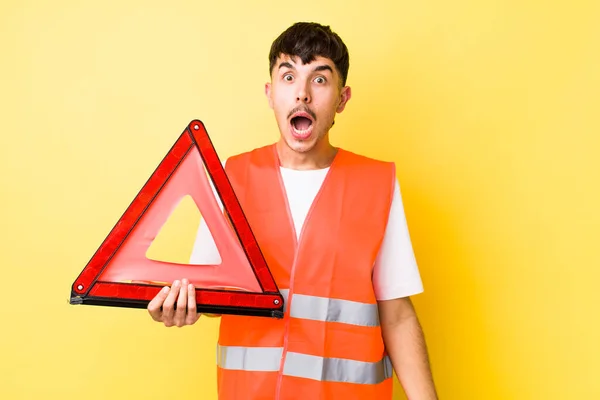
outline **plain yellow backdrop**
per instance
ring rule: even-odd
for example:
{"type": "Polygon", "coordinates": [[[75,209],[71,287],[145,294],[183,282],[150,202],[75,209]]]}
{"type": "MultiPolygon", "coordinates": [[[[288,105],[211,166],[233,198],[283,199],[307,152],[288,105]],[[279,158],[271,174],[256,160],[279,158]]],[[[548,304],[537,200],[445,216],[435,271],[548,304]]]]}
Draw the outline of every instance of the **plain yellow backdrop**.
{"type": "MultiPolygon", "coordinates": [[[[195,327],[168,329],[150,321],[144,310],[68,305],[71,284],[190,119],[203,119],[222,158],[277,140],[277,129],[263,92],[268,76],[267,54],[271,41],[293,21],[308,20],[330,24],[345,40],[351,52],[350,84],[354,95],[331,132],[335,144],[367,155],[396,162],[410,231],[426,291],[414,299],[427,339],[440,399],[600,399],[600,320],[599,316],[600,145],[600,7],[598,1],[491,1],[487,0],[246,2],[242,1],[15,1],[0,4],[0,154],[1,180],[0,399],[215,399],[215,343],[218,319],[203,318],[195,327]]],[[[198,219],[192,208],[184,208],[166,225],[161,252],[164,257],[187,257],[198,219]]]]}

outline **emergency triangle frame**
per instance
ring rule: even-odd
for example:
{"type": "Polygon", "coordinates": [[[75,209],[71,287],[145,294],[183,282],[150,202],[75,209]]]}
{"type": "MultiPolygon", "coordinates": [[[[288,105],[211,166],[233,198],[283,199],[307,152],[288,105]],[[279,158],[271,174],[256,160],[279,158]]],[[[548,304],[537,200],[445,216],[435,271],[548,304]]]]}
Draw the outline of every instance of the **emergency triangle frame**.
{"type": "MultiPolygon", "coordinates": [[[[206,285],[196,284],[196,300],[198,313],[244,315],[283,318],[284,300],[277,286],[203,123],[197,119],[190,122],[139,192],[74,282],[71,288],[70,304],[77,304],[137,308],[145,308],[164,286],[171,284],[174,279],[189,278],[191,282],[202,282],[206,285]],[[207,225],[223,238],[232,235],[230,240],[239,239],[238,246],[219,243],[219,237],[215,237],[215,244],[225,251],[221,253],[222,265],[207,265],[181,264],[152,260],[145,257],[145,251],[151,243],[142,243],[148,236],[155,237],[165,221],[158,218],[142,218],[155,207],[174,207],[179,198],[167,195],[168,183],[177,179],[177,172],[189,167],[185,167],[198,153],[207,171],[201,171],[196,182],[185,182],[189,186],[200,185],[205,192],[210,189],[206,172],[210,177],[224,208],[221,212],[214,196],[206,196],[211,213],[206,213],[207,225]],[[247,279],[255,279],[257,283],[244,289],[227,287],[227,279],[235,276],[231,273],[227,274],[227,266],[243,263],[249,263],[247,279]],[[139,276],[131,277],[126,274],[128,262],[137,263],[139,276]],[[119,258],[119,251],[126,253],[125,246],[132,247],[137,259],[119,258]],[[164,284],[148,283],[155,282],[158,273],[170,280],[164,284]],[[215,209],[221,214],[215,217],[215,209]],[[145,223],[145,229],[138,229],[145,223]]],[[[239,269],[234,275],[240,275],[239,269]]]]}

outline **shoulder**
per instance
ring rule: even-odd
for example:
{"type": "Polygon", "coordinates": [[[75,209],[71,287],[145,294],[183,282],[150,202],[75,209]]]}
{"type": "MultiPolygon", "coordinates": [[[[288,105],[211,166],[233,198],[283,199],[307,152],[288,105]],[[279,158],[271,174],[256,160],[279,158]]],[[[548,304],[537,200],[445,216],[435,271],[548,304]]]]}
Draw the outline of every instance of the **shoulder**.
{"type": "Polygon", "coordinates": [[[393,162],[375,158],[340,148],[339,150],[340,154],[340,163],[347,167],[363,171],[367,173],[375,173],[379,174],[381,173],[392,174],[395,178],[395,163],[393,162]]]}
{"type": "Polygon", "coordinates": [[[238,165],[242,164],[247,163],[254,159],[255,160],[261,158],[265,153],[273,151],[273,144],[269,144],[229,156],[223,163],[225,165],[238,165]]]}
{"type": "Polygon", "coordinates": [[[393,164],[393,162],[369,156],[348,150],[343,148],[339,148],[339,152],[343,155],[344,158],[351,161],[355,163],[362,163],[370,165],[388,165],[393,164]]]}

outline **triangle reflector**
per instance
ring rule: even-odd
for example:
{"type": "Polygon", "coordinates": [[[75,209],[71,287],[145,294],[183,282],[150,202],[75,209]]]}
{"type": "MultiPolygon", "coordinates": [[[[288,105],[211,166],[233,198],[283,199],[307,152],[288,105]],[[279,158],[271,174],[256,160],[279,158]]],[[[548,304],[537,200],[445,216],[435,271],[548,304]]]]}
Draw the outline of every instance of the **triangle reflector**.
{"type": "Polygon", "coordinates": [[[195,285],[198,312],[207,313],[283,317],[283,300],[217,154],[202,122],[194,119],[183,132],[108,235],[72,285],[70,303],[137,308],[145,308],[164,285],[170,285],[174,280],[185,278],[195,285]],[[218,265],[194,265],[154,260],[147,257],[147,252],[157,234],[179,202],[186,196],[190,196],[200,211],[211,234],[221,259],[218,265]],[[222,211],[215,195],[217,195],[223,207],[222,211]]]}

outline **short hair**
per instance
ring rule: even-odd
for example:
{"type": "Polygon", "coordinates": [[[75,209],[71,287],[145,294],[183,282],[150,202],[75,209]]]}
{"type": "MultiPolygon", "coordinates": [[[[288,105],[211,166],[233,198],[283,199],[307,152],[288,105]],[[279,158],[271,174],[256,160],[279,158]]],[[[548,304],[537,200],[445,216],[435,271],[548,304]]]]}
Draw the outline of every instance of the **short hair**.
{"type": "Polygon", "coordinates": [[[342,86],[346,85],[349,67],[349,58],[348,49],[340,37],[327,26],[316,23],[306,22],[298,22],[289,27],[275,39],[271,46],[269,54],[269,74],[271,74],[275,65],[277,58],[281,55],[287,55],[291,57],[299,57],[304,64],[314,61],[317,56],[328,58],[332,60],[337,70],[341,77],[342,86]]]}

